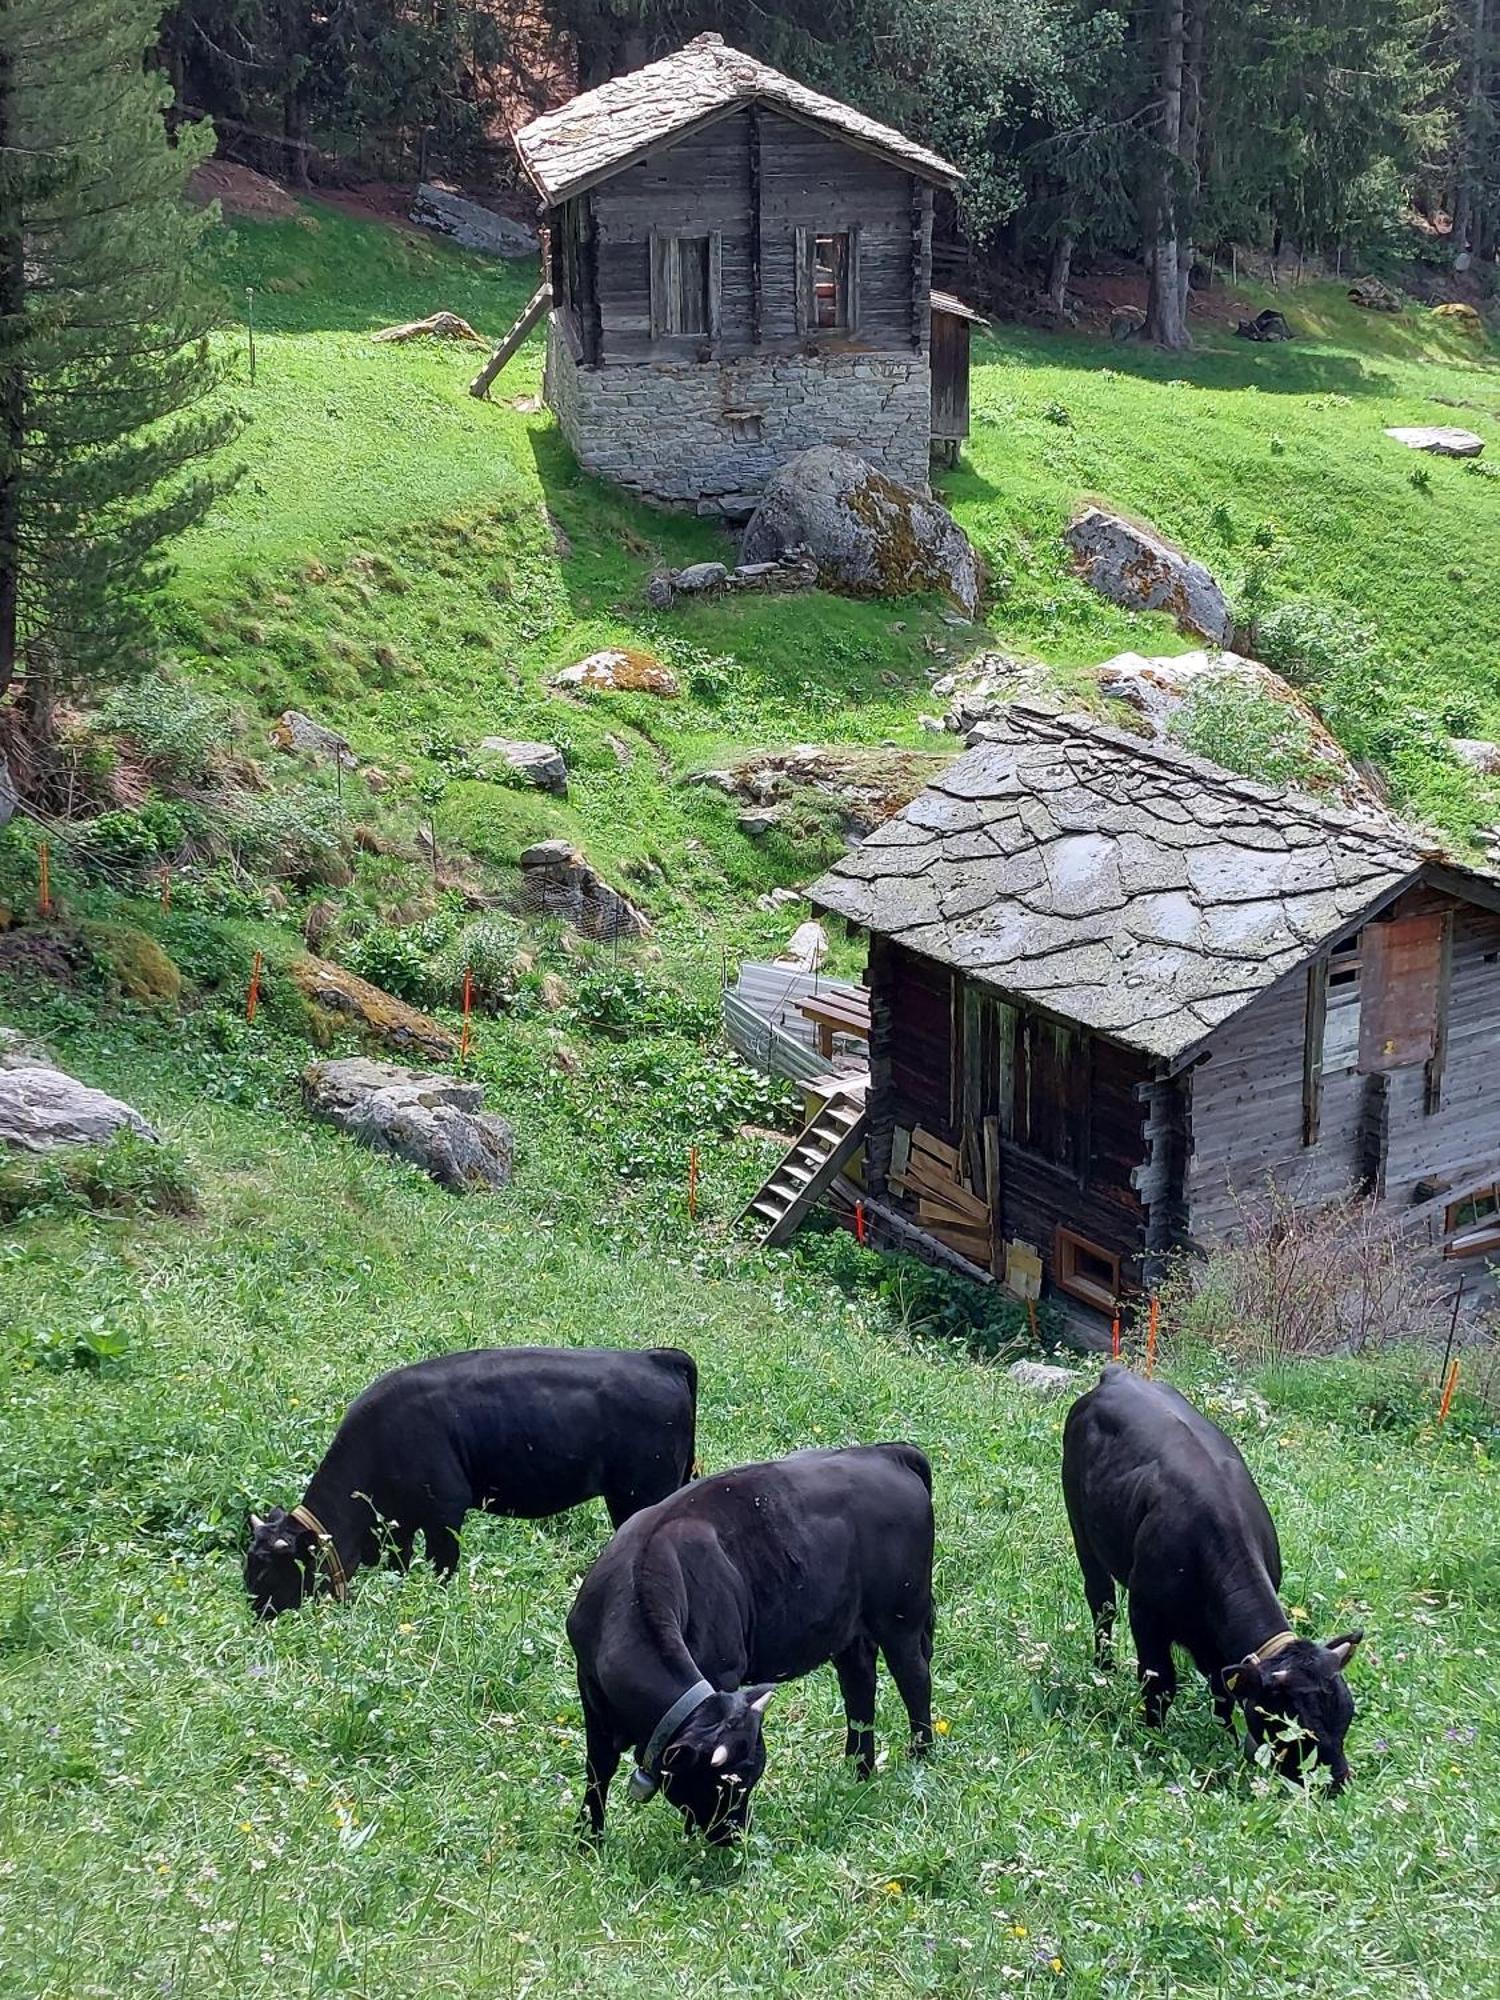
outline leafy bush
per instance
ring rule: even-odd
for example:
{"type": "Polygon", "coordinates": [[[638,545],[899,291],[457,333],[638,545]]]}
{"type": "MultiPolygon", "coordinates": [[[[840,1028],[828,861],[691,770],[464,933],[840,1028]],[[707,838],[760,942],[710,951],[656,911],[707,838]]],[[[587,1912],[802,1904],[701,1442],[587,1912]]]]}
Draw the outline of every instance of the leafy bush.
{"type": "Polygon", "coordinates": [[[144,760],[164,775],[186,782],[198,782],[205,776],[216,751],[226,746],[234,732],[235,716],[230,704],[216,694],[153,673],[119,688],[106,703],[100,719],[105,726],[128,738],[144,760]]]}
{"type": "Polygon", "coordinates": [[[153,798],[137,809],[116,809],[103,813],[81,826],[76,837],[85,865],[103,872],[139,869],[179,850],[187,837],[187,824],[183,813],[167,801],[153,798]]]}
{"type": "Polygon", "coordinates": [[[1335,774],[1317,754],[1307,723],[1292,709],[1246,679],[1228,676],[1198,681],[1169,724],[1169,731],[1190,751],[1243,776],[1268,784],[1296,784],[1315,789],[1327,786],[1335,774]]]}
{"type": "MultiPolygon", "coordinates": [[[[954,1340],[979,1357],[992,1358],[1022,1353],[1032,1345],[1029,1316],[1024,1303],[946,1269],[900,1253],[887,1253],[861,1246],[853,1235],[824,1216],[821,1226],[805,1232],[797,1240],[798,1260],[849,1295],[874,1295],[892,1328],[909,1338],[954,1340]]],[[[1057,1344],[1061,1334],[1055,1310],[1045,1303],[1038,1310],[1038,1338],[1048,1349],[1057,1344]]]]}
{"type": "Polygon", "coordinates": [[[718,1054],[682,1037],[643,1036],[603,1055],[573,1113],[576,1125],[611,1148],[617,1173],[632,1180],[680,1176],[686,1145],[753,1123],[781,1130],[796,1129],[801,1123],[800,1096],[789,1084],[750,1068],[736,1057],[718,1054]]]}
{"type": "Polygon", "coordinates": [[[303,785],[247,798],[236,828],[237,843],[245,859],[287,879],[302,882],[347,880],[347,863],[344,857],[335,798],[313,786],[303,785]]]}
{"type": "Polygon", "coordinates": [[[1295,600],[1275,608],[1257,623],[1258,656],[1268,665],[1295,685],[1324,682],[1338,671],[1368,661],[1376,649],[1375,631],[1359,614],[1348,608],[1295,600]]]}
{"type": "Polygon", "coordinates": [[[14,1154],[0,1160],[0,1222],[13,1222],[25,1216],[70,1211],[191,1214],[197,1208],[196,1196],[187,1162],[172,1146],[155,1143],[129,1131],[121,1131],[103,1148],[66,1148],[40,1156],[14,1154]]]}
{"type": "Polygon", "coordinates": [[[653,984],[637,970],[616,968],[588,973],[577,984],[573,1009],[581,1024],[596,1030],[642,1032],[669,1031],[708,1039],[719,1032],[719,1016],[716,1002],[700,1002],[675,989],[653,984]]]}
{"type": "Polygon", "coordinates": [[[345,949],[342,959],[349,969],[398,998],[419,1005],[429,1003],[436,988],[422,944],[412,928],[376,924],[345,949]]]}
{"type": "Polygon", "coordinates": [[[515,920],[498,912],[486,912],[463,925],[440,950],[430,971],[435,989],[456,1004],[461,998],[466,970],[472,973],[475,1002],[488,1010],[504,1008],[512,1001],[524,963],[521,928],[515,920]]]}

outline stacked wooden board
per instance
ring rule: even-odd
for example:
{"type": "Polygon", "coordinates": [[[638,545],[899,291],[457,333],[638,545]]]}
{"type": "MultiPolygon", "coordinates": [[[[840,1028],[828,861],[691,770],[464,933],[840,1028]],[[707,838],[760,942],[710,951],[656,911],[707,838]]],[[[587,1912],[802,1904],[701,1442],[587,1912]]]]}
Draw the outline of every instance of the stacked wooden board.
{"type": "Polygon", "coordinates": [[[961,1157],[957,1149],[919,1126],[911,1129],[897,1127],[893,1139],[889,1184],[894,1192],[915,1202],[918,1225],[969,1261],[985,1271],[993,1267],[992,1208],[983,1196],[975,1193],[964,1180],[961,1157]]]}

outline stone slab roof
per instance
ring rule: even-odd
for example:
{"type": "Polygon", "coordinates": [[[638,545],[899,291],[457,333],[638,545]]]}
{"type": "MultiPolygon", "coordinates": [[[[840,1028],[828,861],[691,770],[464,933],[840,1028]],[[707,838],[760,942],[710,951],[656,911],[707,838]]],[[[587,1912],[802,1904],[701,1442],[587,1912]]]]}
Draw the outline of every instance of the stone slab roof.
{"type": "Polygon", "coordinates": [[[1419,876],[1434,853],[1390,819],[1327,807],[1307,796],[1243,780],[1202,759],[1162,748],[1088,719],[1015,704],[908,807],[832,868],[808,892],[813,903],[1015,998],[1170,1063],[1188,1055],[1206,1036],[1336,936],[1419,876]]]}
{"type": "Polygon", "coordinates": [[[523,165],[547,205],[553,205],[618,172],[654,148],[754,101],[829,130],[853,144],[884,156],[925,179],[950,187],[963,179],[959,169],[897,131],[807,87],[725,43],[719,35],[704,34],[670,56],[583,93],[522,127],[514,139],[523,165]]]}

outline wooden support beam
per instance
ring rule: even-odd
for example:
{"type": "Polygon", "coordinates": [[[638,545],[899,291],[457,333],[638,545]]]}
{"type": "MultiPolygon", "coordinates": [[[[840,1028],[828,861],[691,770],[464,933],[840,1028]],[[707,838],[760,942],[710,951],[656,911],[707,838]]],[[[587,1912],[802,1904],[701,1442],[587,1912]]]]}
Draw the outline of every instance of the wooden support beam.
{"type": "Polygon", "coordinates": [[[912,313],[911,346],[917,352],[922,351],[929,307],[930,277],[925,256],[926,216],[926,190],[922,182],[913,175],[910,179],[911,195],[911,295],[912,313]]]}
{"type": "Polygon", "coordinates": [[[599,288],[597,219],[592,195],[583,198],[581,254],[586,294],[585,331],[585,364],[591,367],[601,367],[604,357],[602,310],[599,288]]]}
{"type": "Polygon", "coordinates": [[[749,248],[751,298],[751,343],[756,349],[762,345],[763,304],[761,122],[759,105],[752,102],[748,112],[748,170],[749,248]]]}

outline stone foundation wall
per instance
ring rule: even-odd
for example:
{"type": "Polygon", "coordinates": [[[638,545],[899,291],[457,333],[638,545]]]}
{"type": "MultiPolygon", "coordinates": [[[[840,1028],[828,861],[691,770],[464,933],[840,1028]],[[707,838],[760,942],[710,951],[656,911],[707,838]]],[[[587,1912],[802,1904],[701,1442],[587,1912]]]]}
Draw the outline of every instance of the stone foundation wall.
{"type": "Polygon", "coordinates": [[[835,444],[856,452],[888,476],[920,492],[927,491],[930,436],[930,374],[927,354],[763,354],[720,362],[653,362],[609,364],[599,369],[579,368],[554,322],[549,331],[544,395],[583,468],[658,505],[739,519],[749,515],[771,474],[797,453],[820,444],[835,444]]]}

